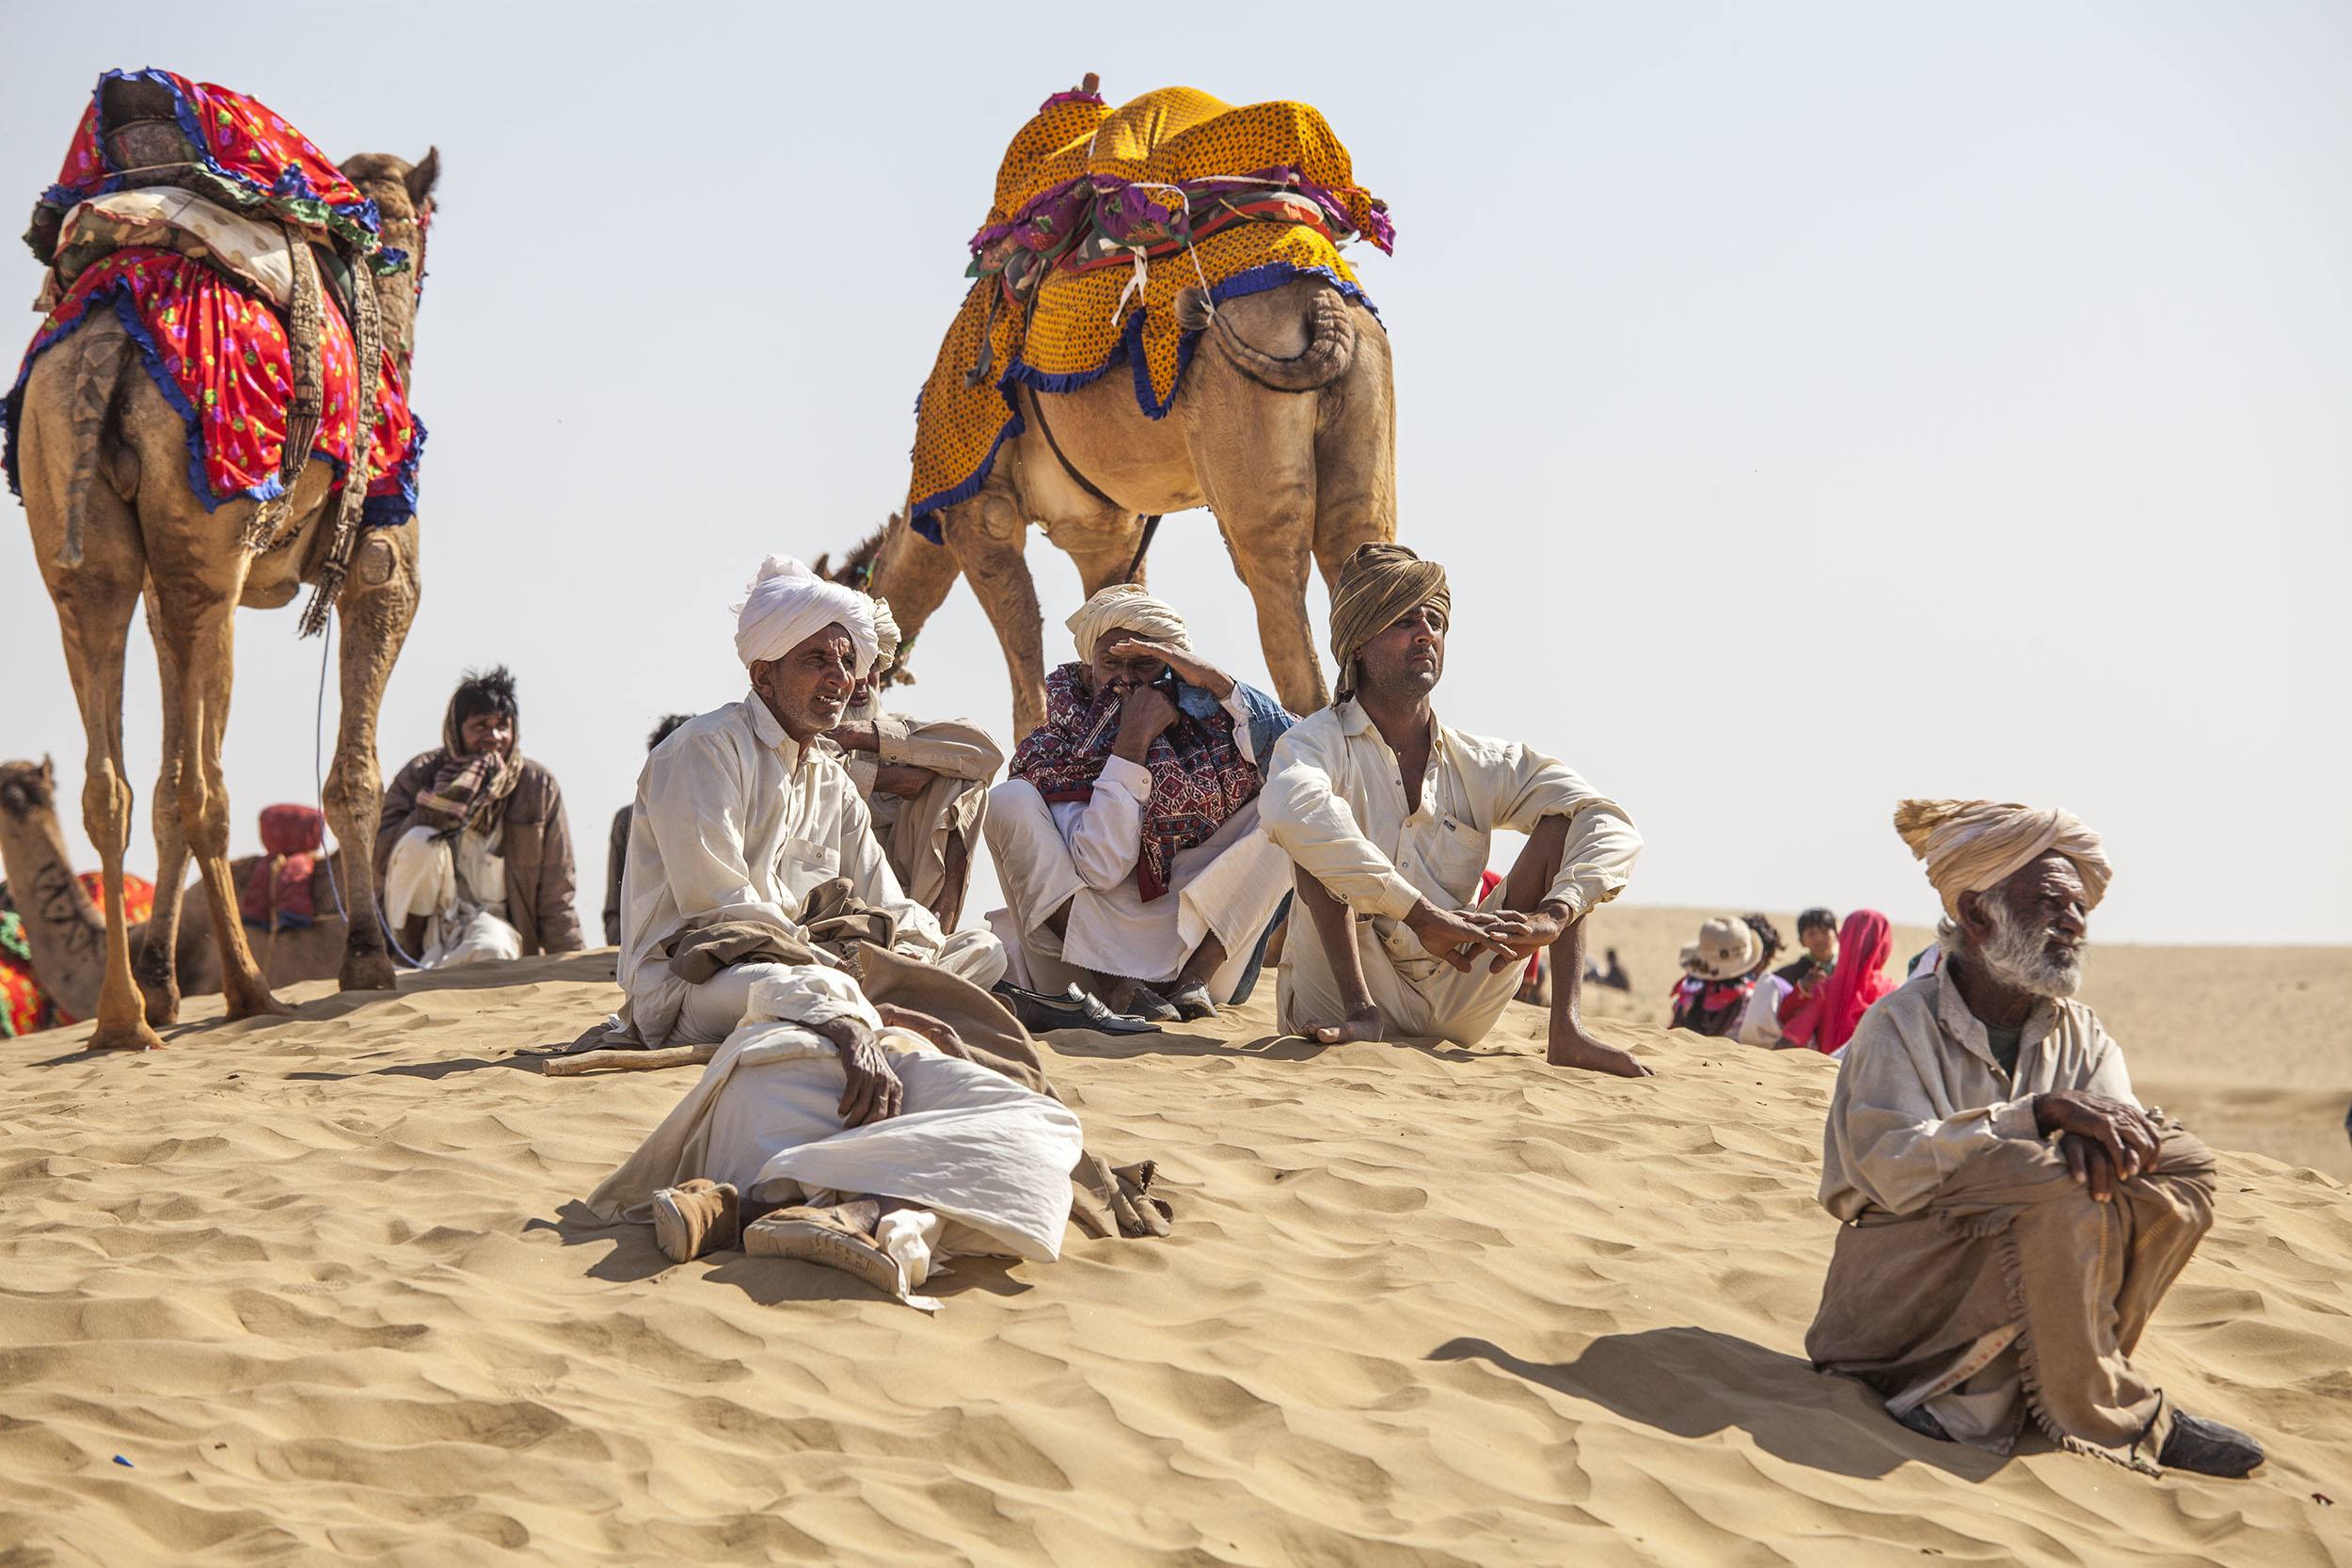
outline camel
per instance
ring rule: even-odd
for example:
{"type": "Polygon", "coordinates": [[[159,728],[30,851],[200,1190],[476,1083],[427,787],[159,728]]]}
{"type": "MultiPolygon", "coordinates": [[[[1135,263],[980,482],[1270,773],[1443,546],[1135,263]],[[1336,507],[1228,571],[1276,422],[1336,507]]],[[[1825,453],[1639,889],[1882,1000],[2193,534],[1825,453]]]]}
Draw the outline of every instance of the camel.
{"type": "MultiPolygon", "coordinates": [[[[46,758],[39,765],[22,761],[0,763],[0,865],[24,923],[35,974],[46,994],[77,1019],[92,1017],[102,993],[106,930],[103,914],[73,873],[55,804],[54,769],[46,758]]],[[[308,927],[290,927],[266,937],[261,966],[271,987],[335,975],[339,970],[346,942],[345,921],[334,912],[334,890],[328,879],[342,875],[339,851],[312,876],[312,893],[319,918],[308,927]]],[[[222,975],[208,907],[199,905],[177,932],[176,978],[184,996],[221,991],[222,975]]],[[[231,878],[239,887],[261,857],[245,857],[231,863],[231,878]]],[[[140,947],[152,919],[132,928],[132,947],[140,947]]]]}
{"type": "MultiPolygon", "coordinates": [[[[176,1021],[180,992],[176,962],[185,865],[194,856],[217,944],[230,1018],[290,1012],[271,992],[245,937],[227,854],[230,814],[220,756],[233,679],[233,611],[239,607],[278,608],[328,577],[330,464],[309,462],[274,543],[259,554],[243,542],[257,503],[240,498],[208,513],[188,486],[185,426],[140,365],[131,336],[106,312],[37,361],[25,388],[18,436],[24,503],[45,584],[55,604],[87,737],[84,827],[101,855],[105,890],[103,969],[93,1049],[159,1049],[155,1025],[176,1021]],[[128,624],[144,593],[163,685],[163,764],[152,812],[157,847],[157,908],[142,934],[135,977],[120,885],[134,801],[122,763],[121,704],[128,624]]],[[[420,598],[418,520],[365,531],[331,603],[342,631],[340,730],[324,803],[338,842],[372,844],[382,796],[375,735],[381,698],[420,598]]],[[[408,380],[424,239],[439,162],[430,150],[420,163],[371,152],[344,161],[342,171],[379,207],[384,240],[416,259],[405,271],[371,277],[385,344],[408,380]]],[[[395,975],[378,921],[368,917],[350,924],[338,976],[343,990],[391,990],[395,975]]],[[[352,857],[344,876],[345,908],[371,911],[377,893],[365,855],[352,857]]]]}
{"type": "Polygon", "coordinates": [[[888,600],[910,643],[961,574],[971,584],[996,630],[1011,680],[1016,735],[1026,735],[1044,720],[1041,613],[1024,551],[1032,521],[1077,563],[1086,594],[1142,575],[1145,519],[1204,505],[1213,511],[1233,563],[1254,599],[1262,646],[1280,701],[1295,713],[1326,705],[1329,693],[1305,607],[1311,560],[1328,585],[1357,546],[1395,537],[1394,404],[1390,346],[1376,318],[1327,283],[1307,277],[1214,307],[1197,288],[1178,295],[1179,320],[1216,350],[1195,354],[1170,413],[1155,421],[1141,412],[1125,373],[1104,375],[1074,392],[1047,394],[1017,388],[1023,431],[1004,443],[978,494],[943,513],[944,548],[922,538],[898,515],[848,556],[836,578],[888,600]]]}

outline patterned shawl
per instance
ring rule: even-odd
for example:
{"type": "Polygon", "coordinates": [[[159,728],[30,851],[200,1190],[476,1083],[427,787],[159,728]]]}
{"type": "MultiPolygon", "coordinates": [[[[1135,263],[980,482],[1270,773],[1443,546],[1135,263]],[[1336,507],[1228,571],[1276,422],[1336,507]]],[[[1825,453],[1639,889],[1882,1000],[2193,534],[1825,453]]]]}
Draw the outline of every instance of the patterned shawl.
{"type": "MultiPolygon", "coordinates": [[[[1136,879],[1143,899],[1148,902],[1166,895],[1174,855],[1207,840],[1261,791],[1262,776],[1235,743],[1233,719],[1221,709],[1203,718],[1180,708],[1179,718],[1152,745],[1144,763],[1152,777],[1152,790],[1144,806],[1136,879]]],[[[1047,718],[1017,747],[1008,775],[1028,781],[1049,803],[1087,801],[1117,739],[1122,693],[1112,689],[1089,695],[1084,663],[1058,666],[1046,676],[1047,718]]]]}

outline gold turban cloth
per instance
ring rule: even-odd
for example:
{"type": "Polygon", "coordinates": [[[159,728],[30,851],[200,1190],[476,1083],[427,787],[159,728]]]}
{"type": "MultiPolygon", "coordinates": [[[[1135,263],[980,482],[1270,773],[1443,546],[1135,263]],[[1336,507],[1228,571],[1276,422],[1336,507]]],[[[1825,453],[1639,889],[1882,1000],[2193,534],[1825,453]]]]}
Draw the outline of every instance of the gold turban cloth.
{"type": "Polygon", "coordinates": [[[2073,862],[2084,882],[2088,908],[2098,906],[2112,874],[2099,835],[2072,814],[2061,809],[2036,810],[2021,804],[1981,800],[1910,800],[1899,803],[1893,825],[1917,859],[1923,862],[1947,915],[1958,918],[1958,901],[1963,894],[1990,890],[2043,855],[2056,850],[2073,862]]]}
{"type": "Polygon", "coordinates": [[[1092,660],[1098,641],[1110,632],[1120,631],[1184,648],[1189,648],[1187,623],[1170,606],[1134,584],[1114,584],[1092,596],[1066,621],[1081,660],[1092,660]]]}
{"type": "Polygon", "coordinates": [[[1345,701],[1355,693],[1354,657],[1363,644],[1423,605],[1434,603],[1450,618],[1451,601],[1445,570],[1436,562],[1424,561],[1406,546],[1370,542],[1358,547],[1343,564],[1332,592],[1331,647],[1339,666],[1339,683],[1335,701],[1345,701]]]}

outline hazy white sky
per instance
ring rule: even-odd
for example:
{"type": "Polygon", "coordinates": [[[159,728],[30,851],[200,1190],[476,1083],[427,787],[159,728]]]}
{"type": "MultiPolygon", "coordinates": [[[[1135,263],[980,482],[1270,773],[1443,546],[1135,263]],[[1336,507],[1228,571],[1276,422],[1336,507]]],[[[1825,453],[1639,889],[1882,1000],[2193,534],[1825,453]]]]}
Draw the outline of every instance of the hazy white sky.
{"type": "MultiPolygon", "coordinates": [[[[1398,255],[1357,257],[1391,332],[1400,387],[1401,538],[1450,566],[1458,621],[1439,710],[1456,726],[1538,742],[1628,804],[1649,842],[1631,898],[1730,908],[1867,905],[1924,920],[1933,899],[1887,822],[1902,794],[1987,795],[2069,805],[2104,832],[2120,870],[2095,934],[2141,941],[2351,942],[2347,589],[2352,564],[2352,9],[2337,4],[1539,7],[1089,7],[1078,27],[977,8],[409,5],[392,11],[142,3],[71,8],[8,0],[0,8],[0,199],[31,207],[102,69],[156,64],[257,94],[331,151],[444,155],[414,395],[433,436],[421,475],[426,595],[384,711],[385,771],[428,745],[460,668],[504,659],[519,673],[526,745],[565,785],[593,929],[609,815],[628,800],[654,718],[740,695],[725,608],[762,554],[844,548],[902,497],[914,396],[965,286],[960,272],[1006,140],[1044,96],[1095,69],[1114,103],[1166,84],[1320,106],[1399,224],[1398,255]]],[[[310,797],[318,656],[287,611],[245,614],[227,763],[240,851],[263,803],[310,797]]],[[[11,648],[0,755],[56,754],[72,802],[84,749],[49,607],[21,522],[0,531],[0,613],[11,648]]],[[[1214,657],[1263,682],[1248,602],[1204,513],[1163,529],[1152,576],[1214,657]]],[[[986,621],[961,587],[921,640],[911,705],[1008,725],[1009,694],[986,621]]],[[[126,718],[143,821],[157,752],[152,660],[137,629],[126,718]]],[[[1063,657],[1075,573],[1034,539],[1050,657],[1063,657]]],[[[20,250],[0,281],[29,302],[39,268],[20,250]]]]}

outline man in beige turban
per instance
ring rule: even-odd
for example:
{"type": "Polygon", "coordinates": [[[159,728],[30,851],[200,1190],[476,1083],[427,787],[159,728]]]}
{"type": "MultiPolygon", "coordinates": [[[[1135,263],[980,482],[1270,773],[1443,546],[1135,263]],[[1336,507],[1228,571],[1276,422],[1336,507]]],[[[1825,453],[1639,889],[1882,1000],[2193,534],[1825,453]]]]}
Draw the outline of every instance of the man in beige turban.
{"type": "Polygon", "coordinates": [[[903,712],[885,711],[881,694],[898,659],[901,634],[885,600],[873,599],[878,646],[874,667],[857,681],[842,722],[830,733],[871,816],[873,832],[908,896],[930,909],[947,930],[959,923],[992,781],[1005,761],[1000,746],[983,728],[966,719],[924,721],[903,712]]]}
{"type": "Polygon", "coordinates": [[[1549,950],[1553,983],[1547,1059],[1550,1064],[1642,1077],[1649,1069],[1585,1030],[1578,1011],[1586,914],[1625,888],[1642,842],[1628,816],[1564,764],[1517,742],[1471,736],[1436,721],[1430,697],[1442,673],[1452,602],[1443,569],[1399,546],[1369,544],[1346,560],[1334,588],[1331,630],[1340,676],[1334,705],[1298,722],[1277,747],[1263,806],[1267,831],[1296,864],[1295,884],[1310,925],[1286,942],[1279,1006],[1282,1026],[1327,1043],[1384,1037],[1480,1041],[1500,1018],[1531,955],[1549,950]],[[1482,899],[1479,886],[1497,830],[1526,832],[1529,841],[1504,880],[1482,899]]]}
{"type": "Polygon", "coordinates": [[[2135,1098],[2121,1049],[2075,995],[2088,924],[2111,874],[2098,836],[2070,814],[1986,801],[1905,800],[1894,821],[1943,899],[1942,963],[1872,1006],[1847,1046],[1825,1127],[1820,1201],[1842,1224],[1807,1350],[1818,1367],[1864,1379],[1898,1421],[1925,1435],[2008,1453],[2027,1420],[2066,1449],[2100,1453],[2132,1466],[2240,1477],[2263,1461],[2261,1446],[2245,1433],[2180,1410],[2130,1357],[2151,1314],[2212,1223],[2215,1161],[2203,1145],[2135,1098]]]}
{"type": "Polygon", "coordinates": [[[1076,983],[1112,1009],[1158,1022],[1208,1019],[1253,977],[1263,938],[1289,885],[1288,862],[1259,826],[1262,765],[1290,718],[1273,699],[1241,683],[1193,651],[1184,621],[1172,608],[1132,584],[1097,593],[1067,623],[1081,659],[1048,673],[1046,721],[1018,745],[1007,781],[993,791],[985,828],[1008,906],[989,917],[1010,953],[1015,982],[1053,992],[1076,983]]]}

